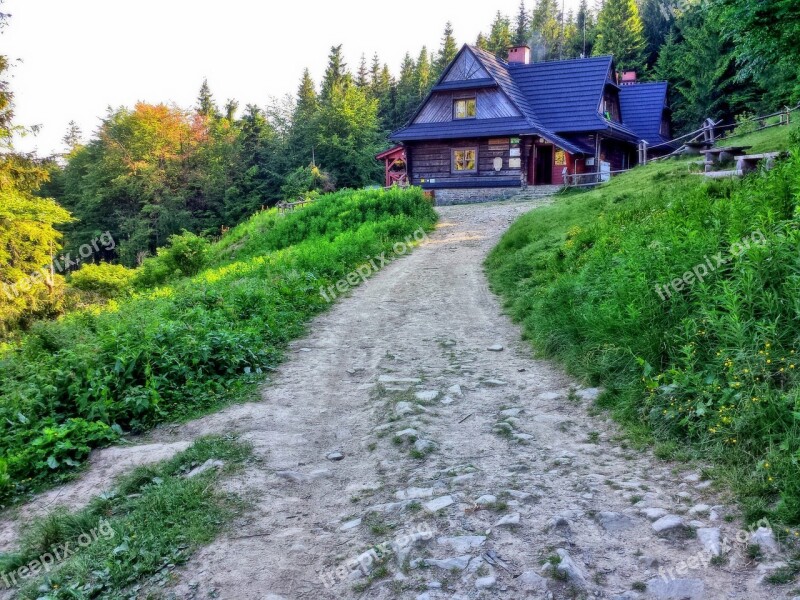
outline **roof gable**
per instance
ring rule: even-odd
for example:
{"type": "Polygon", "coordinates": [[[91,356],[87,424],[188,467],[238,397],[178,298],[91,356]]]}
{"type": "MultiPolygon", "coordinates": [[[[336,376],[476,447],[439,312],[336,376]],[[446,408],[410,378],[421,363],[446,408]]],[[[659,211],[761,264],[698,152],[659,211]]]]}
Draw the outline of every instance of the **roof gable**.
{"type": "Polygon", "coordinates": [[[477,59],[474,54],[465,47],[454,60],[444,74],[440,83],[449,82],[489,79],[490,76],[481,63],[477,59]]]}

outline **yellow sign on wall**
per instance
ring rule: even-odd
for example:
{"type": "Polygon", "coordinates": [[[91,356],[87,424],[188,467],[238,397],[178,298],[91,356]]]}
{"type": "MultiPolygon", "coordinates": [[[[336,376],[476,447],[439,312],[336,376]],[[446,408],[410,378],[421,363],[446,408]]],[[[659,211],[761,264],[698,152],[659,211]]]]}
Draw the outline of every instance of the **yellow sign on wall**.
{"type": "Polygon", "coordinates": [[[566,155],[565,151],[561,150],[556,150],[554,157],[555,165],[562,166],[566,166],[566,155]]]}

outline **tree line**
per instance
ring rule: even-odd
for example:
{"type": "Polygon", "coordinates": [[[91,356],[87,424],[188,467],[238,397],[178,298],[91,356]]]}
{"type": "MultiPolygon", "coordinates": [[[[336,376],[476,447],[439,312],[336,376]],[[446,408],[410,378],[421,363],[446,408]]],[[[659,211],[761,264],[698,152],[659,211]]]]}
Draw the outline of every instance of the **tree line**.
{"type": "MultiPolygon", "coordinates": [[[[61,252],[75,251],[107,232],[115,241],[114,248],[92,256],[90,260],[112,260],[128,266],[138,265],[174,234],[185,230],[206,236],[216,235],[264,206],[340,188],[380,184],[382,170],[373,155],[389,146],[388,134],[406,123],[460,48],[451,23],[447,24],[434,51],[425,47],[405,55],[396,75],[379,56],[362,56],[354,68],[346,63],[342,46],[331,47],[322,81],[315,82],[307,69],[302,75],[296,93],[261,106],[229,100],[220,104],[205,81],[192,108],[145,103],[110,109],[87,141],[74,123],[64,138],[66,153],[48,160],[16,153],[10,143],[14,132],[13,96],[5,80],[0,82],[0,284],[11,284],[48,264],[61,252]]],[[[769,110],[800,99],[800,63],[796,41],[800,36],[800,18],[792,0],[713,0],[596,0],[594,6],[583,0],[576,11],[563,13],[557,0],[537,0],[532,8],[522,1],[515,15],[498,14],[473,43],[503,59],[511,45],[528,43],[534,62],[613,53],[619,69],[635,69],[642,79],[668,80],[676,131],[693,130],[706,116],[731,121],[737,114],[769,110]]],[[[63,311],[59,276],[50,272],[23,294],[11,298],[0,293],[0,313],[20,314],[20,319],[63,311]]],[[[1,57],[0,76],[7,69],[8,57],[1,57]]]]}

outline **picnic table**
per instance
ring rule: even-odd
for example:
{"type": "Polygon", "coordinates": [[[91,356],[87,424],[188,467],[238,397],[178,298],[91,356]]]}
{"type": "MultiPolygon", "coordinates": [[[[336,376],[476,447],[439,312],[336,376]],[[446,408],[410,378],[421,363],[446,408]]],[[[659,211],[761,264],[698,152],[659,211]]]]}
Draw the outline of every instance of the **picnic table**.
{"type": "Polygon", "coordinates": [[[690,141],[685,143],[684,144],[684,153],[688,155],[697,155],[701,154],[704,149],[707,149],[714,145],[712,141],[690,141]]]}
{"type": "Polygon", "coordinates": [[[782,153],[780,152],[769,152],[771,153],[766,153],[750,155],[744,155],[736,156],[735,159],[737,163],[737,169],[743,173],[747,173],[756,170],[760,162],[765,161],[766,170],[770,170],[773,166],[775,159],[779,157],[782,153]]]}
{"type": "Polygon", "coordinates": [[[710,148],[699,151],[705,156],[705,171],[708,172],[712,171],[713,165],[726,162],[733,160],[736,154],[741,154],[747,150],[752,146],[730,146],[726,147],[710,148]]]}

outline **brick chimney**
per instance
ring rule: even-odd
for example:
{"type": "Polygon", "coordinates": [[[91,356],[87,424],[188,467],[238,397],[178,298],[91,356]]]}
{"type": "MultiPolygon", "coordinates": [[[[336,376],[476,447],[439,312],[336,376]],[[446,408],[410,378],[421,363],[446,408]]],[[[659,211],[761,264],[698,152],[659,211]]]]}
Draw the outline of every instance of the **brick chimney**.
{"type": "Polygon", "coordinates": [[[637,83],[637,75],[636,71],[623,71],[621,74],[620,85],[629,85],[637,83]]]}
{"type": "Polygon", "coordinates": [[[524,45],[512,47],[509,51],[508,58],[508,64],[529,64],[531,59],[531,51],[530,46],[524,45]]]}

